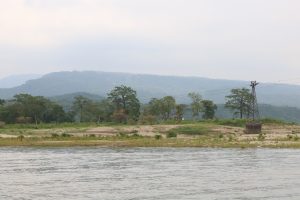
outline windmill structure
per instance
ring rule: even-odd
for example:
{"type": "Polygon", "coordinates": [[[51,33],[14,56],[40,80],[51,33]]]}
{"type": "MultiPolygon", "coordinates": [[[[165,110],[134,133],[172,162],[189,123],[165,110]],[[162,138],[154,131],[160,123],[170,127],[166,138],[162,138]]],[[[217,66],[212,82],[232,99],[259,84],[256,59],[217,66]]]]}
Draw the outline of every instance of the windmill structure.
{"type": "Polygon", "coordinates": [[[260,118],[258,106],[256,92],[256,87],[259,83],[256,81],[251,81],[251,83],[250,85],[252,89],[251,107],[251,111],[252,117],[251,121],[246,124],[246,133],[251,134],[253,134],[260,133],[262,129],[262,125],[260,121],[260,118]]]}

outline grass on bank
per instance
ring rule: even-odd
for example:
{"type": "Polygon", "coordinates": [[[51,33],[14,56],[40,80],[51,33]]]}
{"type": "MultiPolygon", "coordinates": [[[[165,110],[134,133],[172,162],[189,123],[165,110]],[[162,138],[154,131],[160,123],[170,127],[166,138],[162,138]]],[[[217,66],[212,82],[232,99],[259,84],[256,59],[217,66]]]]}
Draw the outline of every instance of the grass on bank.
{"type": "Polygon", "coordinates": [[[281,148],[300,148],[300,142],[292,141],[290,143],[288,139],[279,141],[275,141],[271,143],[258,138],[254,139],[240,141],[233,135],[222,135],[222,137],[219,135],[209,135],[203,136],[196,138],[165,138],[154,136],[156,137],[146,137],[135,135],[137,136],[125,136],[103,137],[95,137],[91,136],[81,137],[68,136],[48,137],[39,138],[35,137],[28,138],[19,136],[18,138],[0,138],[0,146],[4,147],[6,146],[51,147],[63,147],[86,146],[115,147],[200,147],[223,148],[253,148],[258,147],[281,148]]]}
{"type": "MultiPolygon", "coordinates": [[[[0,138],[0,146],[27,146],[50,147],[88,146],[128,147],[241,147],[239,148],[256,147],[291,148],[300,148],[300,141],[296,133],[283,139],[275,139],[272,141],[265,141],[265,135],[258,135],[251,139],[239,140],[234,133],[224,134],[215,131],[214,129],[220,125],[224,126],[243,127],[246,122],[245,120],[212,120],[210,121],[195,122],[184,124],[186,123],[179,124],[182,125],[165,132],[158,132],[153,137],[141,136],[136,132],[129,133],[121,132],[118,135],[106,137],[92,134],[81,136],[72,135],[71,133],[84,133],[87,129],[100,126],[106,126],[118,128],[128,126],[121,124],[108,124],[82,123],[47,124],[39,124],[38,130],[32,125],[27,124],[25,125],[5,125],[5,127],[0,128],[0,133],[8,133],[17,136],[16,138],[0,138]],[[60,129],[60,133],[56,131],[60,129]]],[[[266,119],[262,121],[267,124],[283,125],[290,124],[276,120],[266,119]]]]}

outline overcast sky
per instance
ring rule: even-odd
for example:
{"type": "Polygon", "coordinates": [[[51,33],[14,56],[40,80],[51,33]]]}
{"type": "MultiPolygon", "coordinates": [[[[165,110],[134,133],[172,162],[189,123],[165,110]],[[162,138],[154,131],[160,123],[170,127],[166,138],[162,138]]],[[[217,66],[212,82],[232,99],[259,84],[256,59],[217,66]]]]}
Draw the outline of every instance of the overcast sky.
{"type": "Polygon", "coordinates": [[[0,0],[0,61],[1,77],[13,74],[43,73],[66,70],[90,70],[179,75],[246,80],[256,80],[268,82],[300,82],[300,0],[294,0],[0,0]]]}

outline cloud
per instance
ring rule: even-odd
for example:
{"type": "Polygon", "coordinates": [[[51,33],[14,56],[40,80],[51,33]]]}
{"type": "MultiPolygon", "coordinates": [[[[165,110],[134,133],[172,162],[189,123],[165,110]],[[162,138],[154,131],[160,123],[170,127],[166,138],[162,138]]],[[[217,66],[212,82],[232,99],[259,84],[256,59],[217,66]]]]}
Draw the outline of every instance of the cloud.
{"type": "Polygon", "coordinates": [[[69,41],[78,39],[76,37],[99,37],[120,32],[125,33],[131,29],[133,25],[131,21],[125,16],[123,16],[104,2],[87,0],[83,1],[35,1],[15,0],[13,1],[0,1],[0,27],[2,31],[0,33],[0,44],[6,44],[18,46],[44,46],[61,45],[69,41]]]}
{"type": "Polygon", "coordinates": [[[298,54],[300,43],[300,15],[298,11],[300,2],[296,0],[244,0],[125,0],[16,0],[10,1],[0,0],[0,66],[1,72],[6,73],[33,71],[43,72],[76,69],[80,70],[89,69],[109,71],[118,71],[146,73],[191,75],[206,76],[218,78],[243,79],[257,78],[269,81],[282,79],[282,76],[288,77],[300,72],[298,54]]]}

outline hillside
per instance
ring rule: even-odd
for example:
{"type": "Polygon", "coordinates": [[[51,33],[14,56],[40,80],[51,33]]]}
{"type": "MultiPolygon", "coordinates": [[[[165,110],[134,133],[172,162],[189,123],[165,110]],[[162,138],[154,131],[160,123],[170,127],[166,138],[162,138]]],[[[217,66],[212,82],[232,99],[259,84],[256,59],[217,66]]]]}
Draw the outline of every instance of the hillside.
{"type": "MultiPolygon", "coordinates": [[[[199,92],[206,98],[214,100],[216,103],[220,104],[224,103],[225,97],[232,88],[243,87],[249,87],[249,82],[243,81],[224,80],[195,77],[181,77],[169,76],[147,75],[101,72],[89,71],[79,72],[73,71],[75,72],[58,72],[48,74],[38,79],[28,81],[24,84],[20,86],[7,89],[0,89],[0,98],[8,99],[18,93],[29,93],[33,95],[40,95],[48,97],[80,92],[85,92],[105,97],[108,92],[115,86],[123,84],[130,86],[137,90],[139,97],[143,103],[154,97],[161,97],[167,95],[172,95],[180,102],[184,103],[188,102],[187,94],[192,91],[199,92]]],[[[283,84],[262,84],[257,88],[258,98],[260,103],[282,106],[291,106],[300,107],[300,101],[297,100],[300,98],[300,86],[283,84]]]]}
{"type": "Polygon", "coordinates": [[[25,83],[29,80],[40,78],[43,75],[33,74],[25,74],[23,75],[14,75],[2,78],[1,80],[0,78],[0,88],[9,88],[16,87],[25,83]]]}
{"type": "MultiPolygon", "coordinates": [[[[300,109],[295,107],[281,106],[276,106],[264,104],[260,104],[259,107],[260,113],[260,117],[263,118],[272,118],[282,120],[288,122],[293,122],[300,123],[300,109]]],[[[224,108],[224,104],[219,104],[218,107],[216,114],[216,117],[219,118],[233,118],[233,115],[231,111],[230,113],[230,110],[224,108]]]]}
{"type": "Polygon", "coordinates": [[[75,93],[67,94],[51,97],[49,99],[57,103],[62,106],[67,111],[71,110],[71,108],[73,104],[74,98],[77,96],[82,96],[91,100],[95,101],[99,101],[103,99],[103,97],[96,95],[88,93],[82,92],[79,92],[75,93]]]}

